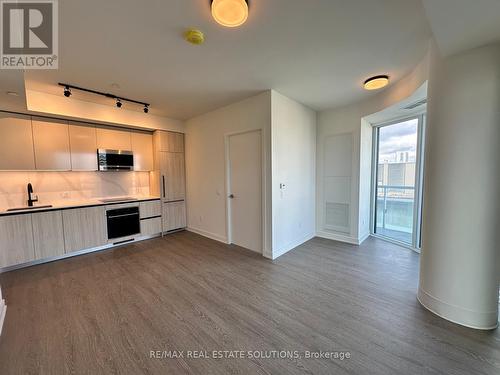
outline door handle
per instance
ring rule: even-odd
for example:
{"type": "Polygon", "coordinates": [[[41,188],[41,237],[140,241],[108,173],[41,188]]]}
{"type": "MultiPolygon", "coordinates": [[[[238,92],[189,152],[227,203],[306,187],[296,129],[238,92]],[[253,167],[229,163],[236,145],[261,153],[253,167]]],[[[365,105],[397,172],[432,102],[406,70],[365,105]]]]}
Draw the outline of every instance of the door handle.
{"type": "Polygon", "coordinates": [[[162,182],[163,194],[163,198],[166,198],[166,194],[165,181],[165,177],[166,176],[162,175],[162,182]]]}
{"type": "Polygon", "coordinates": [[[228,198],[233,199],[236,197],[232,194],[231,193],[228,197],[228,198]]]}

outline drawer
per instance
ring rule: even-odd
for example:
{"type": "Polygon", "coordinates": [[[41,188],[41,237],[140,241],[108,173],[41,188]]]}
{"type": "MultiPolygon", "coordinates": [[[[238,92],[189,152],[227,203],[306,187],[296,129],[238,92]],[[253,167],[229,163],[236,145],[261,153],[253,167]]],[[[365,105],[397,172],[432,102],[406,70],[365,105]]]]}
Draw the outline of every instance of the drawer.
{"type": "Polygon", "coordinates": [[[162,221],[161,217],[157,217],[155,218],[146,219],[142,219],[140,220],[141,232],[141,236],[149,236],[159,234],[162,232],[162,221]]]}
{"type": "Polygon", "coordinates": [[[161,201],[159,200],[154,200],[156,201],[152,201],[140,202],[139,208],[140,212],[140,217],[141,219],[154,217],[159,216],[161,216],[161,201]]]}

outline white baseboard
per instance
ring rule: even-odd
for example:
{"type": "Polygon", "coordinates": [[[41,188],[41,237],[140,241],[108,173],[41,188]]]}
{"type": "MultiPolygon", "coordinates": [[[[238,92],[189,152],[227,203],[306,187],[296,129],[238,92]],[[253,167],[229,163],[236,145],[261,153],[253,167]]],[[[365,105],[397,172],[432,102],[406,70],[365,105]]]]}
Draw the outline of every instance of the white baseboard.
{"type": "Polygon", "coordinates": [[[459,306],[453,305],[439,299],[424,290],[420,286],[418,290],[417,299],[422,306],[433,313],[442,318],[457,324],[470,328],[481,330],[492,330],[498,328],[498,312],[496,309],[493,311],[474,311],[463,308],[459,306]]]}
{"type": "Polygon", "coordinates": [[[276,259],[281,256],[290,251],[306,242],[315,237],[315,233],[312,233],[291,242],[282,248],[277,250],[273,250],[272,260],[276,259]]]}
{"type": "Polygon", "coordinates": [[[359,237],[358,241],[359,243],[357,244],[361,245],[364,241],[370,237],[370,233],[365,233],[365,234],[359,237]]]}
{"type": "Polygon", "coordinates": [[[366,238],[365,238],[361,240],[357,238],[346,235],[339,234],[322,231],[320,231],[316,233],[317,237],[319,237],[347,243],[356,245],[360,245],[366,238]]]}
{"type": "Polygon", "coordinates": [[[227,238],[210,232],[195,228],[191,227],[187,227],[186,230],[200,235],[209,238],[223,243],[228,244],[228,242],[227,238]]]}

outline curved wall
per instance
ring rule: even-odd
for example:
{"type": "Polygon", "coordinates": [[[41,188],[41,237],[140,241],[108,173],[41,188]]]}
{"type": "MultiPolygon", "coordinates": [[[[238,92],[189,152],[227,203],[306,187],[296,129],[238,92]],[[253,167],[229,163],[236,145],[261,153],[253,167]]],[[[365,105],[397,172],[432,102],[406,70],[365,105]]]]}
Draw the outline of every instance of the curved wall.
{"type": "Polygon", "coordinates": [[[428,98],[428,118],[426,144],[425,181],[423,219],[423,243],[418,298],[422,305],[447,320],[476,329],[492,329],[498,325],[498,290],[500,271],[500,245],[497,234],[500,226],[500,43],[462,53],[442,60],[436,55],[431,61],[428,98]]]}

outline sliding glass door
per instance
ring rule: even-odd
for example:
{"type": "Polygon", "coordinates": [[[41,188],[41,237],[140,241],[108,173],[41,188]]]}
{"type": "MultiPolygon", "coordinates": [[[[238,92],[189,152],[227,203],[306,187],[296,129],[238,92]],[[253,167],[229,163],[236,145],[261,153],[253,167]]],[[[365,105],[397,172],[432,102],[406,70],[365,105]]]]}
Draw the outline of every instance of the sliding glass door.
{"type": "Polygon", "coordinates": [[[420,248],[420,237],[422,198],[423,136],[425,115],[374,127],[374,156],[373,173],[374,179],[372,197],[372,233],[379,236],[408,245],[416,249],[420,248]]]}

